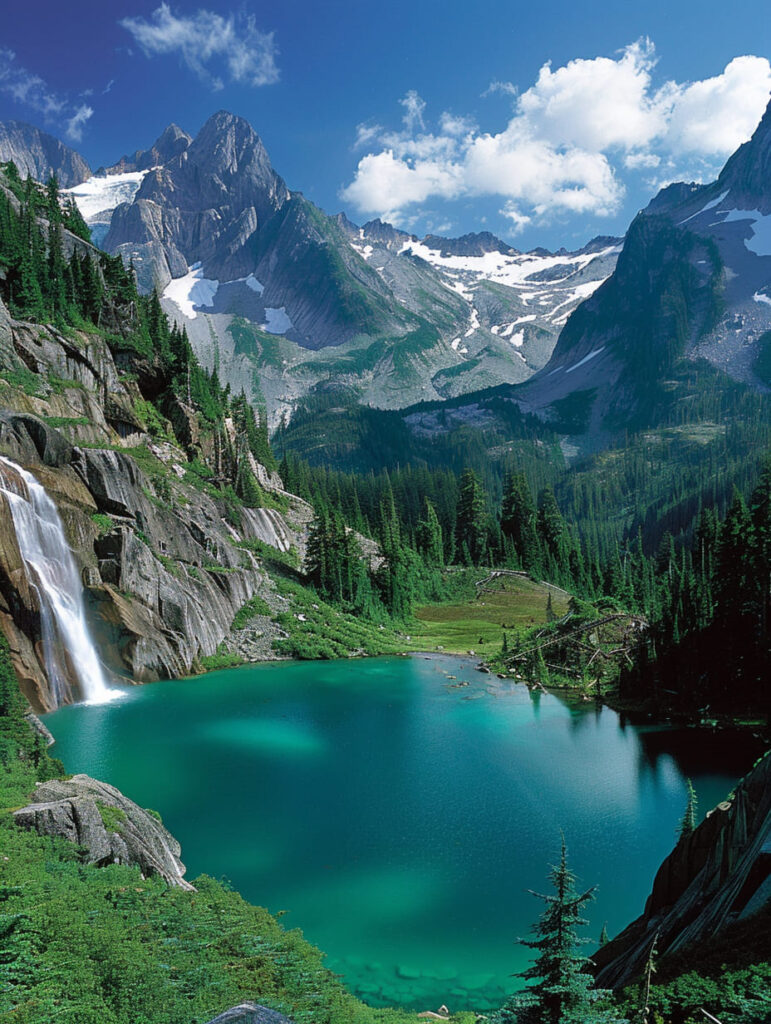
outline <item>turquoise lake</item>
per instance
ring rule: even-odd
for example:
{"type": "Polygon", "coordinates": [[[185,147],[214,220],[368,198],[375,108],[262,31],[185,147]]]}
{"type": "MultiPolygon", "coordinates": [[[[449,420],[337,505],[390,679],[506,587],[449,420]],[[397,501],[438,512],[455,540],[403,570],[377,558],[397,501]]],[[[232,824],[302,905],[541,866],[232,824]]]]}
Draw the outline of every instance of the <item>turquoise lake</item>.
{"type": "Polygon", "coordinates": [[[610,709],[576,704],[474,671],[474,664],[451,657],[420,657],[259,665],[129,689],[123,698],[102,706],[67,707],[45,717],[58,742],[52,751],[72,773],[85,772],[113,783],[139,804],[159,810],[167,827],[180,840],[189,880],[201,873],[227,877],[248,900],[285,913],[283,924],[299,928],[328,954],[327,962],[359,996],[376,1005],[489,1009],[519,984],[511,975],[527,966],[529,950],[517,944],[543,909],[527,890],[544,891],[546,871],[558,856],[561,828],[580,886],[599,885],[586,934],[595,941],[605,921],[611,936],[641,912],[656,869],[673,844],[686,801],[685,777],[692,777],[703,812],[725,797],[758,752],[746,736],[630,724],[610,709]]]}

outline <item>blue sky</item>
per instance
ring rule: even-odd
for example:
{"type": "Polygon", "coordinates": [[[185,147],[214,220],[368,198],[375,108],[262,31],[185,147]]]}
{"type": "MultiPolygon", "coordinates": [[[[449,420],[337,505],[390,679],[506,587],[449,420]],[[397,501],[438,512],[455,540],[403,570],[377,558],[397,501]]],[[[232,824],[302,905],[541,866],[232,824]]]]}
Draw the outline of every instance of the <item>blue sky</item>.
{"type": "Polygon", "coordinates": [[[212,112],[224,108],[245,116],[262,136],[275,166],[291,188],[300,190],[329,212],[344,209],[357,223],[382,214],[418,234],[491,230],[522,248],[580,244],[597,233],[619,233],[662,183],[681,178],[709,180],[760,119],[771,89],[771,26],[766,3],[759,0],[582,3],[553,0],[548,5],[508,0],[417,0],[245,3],[75,0],[67,5],[47,1],[12,5],[4,11],[0,50],[0,119],[18,118],[36,123],[74,145],[94,167],[150,144],[171,120],[194,133],[212,112]]]}

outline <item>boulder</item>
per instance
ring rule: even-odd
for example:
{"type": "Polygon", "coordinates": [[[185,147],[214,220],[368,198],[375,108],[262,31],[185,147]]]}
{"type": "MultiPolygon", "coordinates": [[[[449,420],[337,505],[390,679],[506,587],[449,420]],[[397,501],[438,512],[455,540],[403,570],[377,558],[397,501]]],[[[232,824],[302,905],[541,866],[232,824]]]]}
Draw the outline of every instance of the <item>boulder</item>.
{"type": "Polygon", "coordinates": [[[209,1024],[294,1024],[291,1020],[278,1012],[252,1002],[246,1002],[225,1011],[210,1021],[209,1024]]]}
{"type": "Polygon", "coordinates": [[[138,866],[143,875],[158,874],[171,885],[190,890],[195,888],[183,878],[185,869],[180,860],[181,847],[155,816],[140,807],[110,785],[81,774],[66,780],[54,780],[36,784],[33,803],[14,812],[15,823],[41,834],[69,840],[84,848],[88,863],[99,866],[115,863],[138,866]]]}

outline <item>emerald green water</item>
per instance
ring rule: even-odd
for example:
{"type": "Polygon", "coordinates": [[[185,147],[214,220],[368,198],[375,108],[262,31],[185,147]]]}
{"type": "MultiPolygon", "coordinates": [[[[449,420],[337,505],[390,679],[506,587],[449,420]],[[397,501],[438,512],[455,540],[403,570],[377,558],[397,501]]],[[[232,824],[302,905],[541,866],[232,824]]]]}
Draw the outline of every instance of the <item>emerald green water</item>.
{"type": "Polygon", "coordinates": [[[692,777],[704,811],[723,798],[757,753],[732,736],[626,724],[611,710],[569,706],[560,699],[479,673],[459,659],[418,657],[251,667],[131,689],[123,699],[106,705],[67,707],[46,717],[58,741],[53,750],[70,772],[85,772],[111,782],[140,804],[157,809],[182,846],[189,879],[202,872],[227,877],[248,900],[288,913],[282,920],[328,952],[328,967],[344,975],[350,987],[369,1002],[427,1008],[490,1008],[518,983],[510,976],[527,964],[528,950],[516,944],[542,909],[526,889],[544,889],[546,867],[556,860],[562,828],[581,885],[600,884],[587,934],[596,939],[605,920],[612,936],[641,911],[657,866],[671,848],[686,801],[684,777],[692,777]],[[448,674],[470,683],[453,689],[448,674]]]}

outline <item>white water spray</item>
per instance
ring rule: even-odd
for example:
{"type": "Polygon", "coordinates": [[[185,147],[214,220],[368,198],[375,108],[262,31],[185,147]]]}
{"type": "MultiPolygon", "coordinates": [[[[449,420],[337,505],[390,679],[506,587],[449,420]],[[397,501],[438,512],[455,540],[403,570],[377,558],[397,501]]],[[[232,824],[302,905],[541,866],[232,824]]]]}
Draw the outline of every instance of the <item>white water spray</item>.
{"type": "Polygon", "coordinates": [[[0,455],[0,490],[11,510],[17,541],[31,587],[36,591],[40,610],[43,654],[51,692],[58,706],[70,699],[81,697],[88,703],[101,703],[117,697],[122,692],[107,687],[99,660],[86,624],[82,585],[72,553],[66,541],[61,522],[54,503],[34,476],[0,455]]]}

